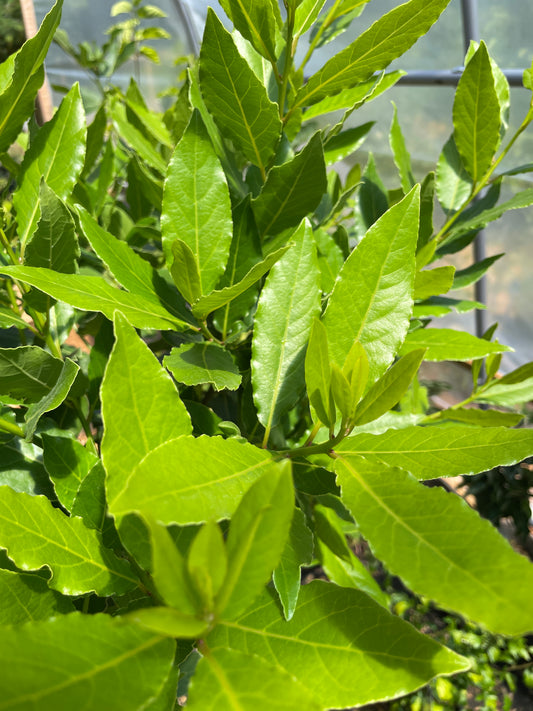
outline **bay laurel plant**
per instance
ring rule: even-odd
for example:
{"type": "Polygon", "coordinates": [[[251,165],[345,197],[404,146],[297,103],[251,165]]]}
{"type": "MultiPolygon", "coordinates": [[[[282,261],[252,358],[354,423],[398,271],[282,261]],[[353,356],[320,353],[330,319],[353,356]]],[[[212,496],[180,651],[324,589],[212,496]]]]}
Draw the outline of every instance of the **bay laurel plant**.
{"type": "MultiPolygon", "coordinates": [[[[533,201],[530,189],[503,203],[498,198],[507,175],[530,170],[531,165],[500,173],[499,164],[533,118],[531,107],[515,135],[508,136],[509,86],[483,43],[471,46],[453,104],[453,132],[434,171],[416,183],[396,114],[390,136],[399,177],[397,189],[385,189],[372,159],[342,177],[333,166],[359,148],[371,126],[345,126],[349,115],[396,83],[401,73],[384,70],[436,22],[449,0],[409,0],[384,16],[308,77],[307,66],[315,51],[351,26],[366,2],[285,0],[282,11],[274,0],[220,0],[233,32],[209,9],[199,58],[191,64],[179,95],[163,115],[149,110],[135,81],[125,93],[106,86],[101,106],[88,126],[78,86],[71,87],[51,120],[39,128],[30,117],[48,49],[60,19],[62,0],[57,0],[36,35],[0,67],[0,159],[11,178],[3,193],[0,265],[0,550],[0,710],[167,711],[186,695],[190,709],[273,710],[348,708],[404,695],[437,678],[465,671],[469,662],[390,613],[388,597],[353,553],[346,536],[358,531],[378,558],[413,591],[497,634],[520,635],[533,630],[533,566],[458,496],[423,484],[438,477],[467,476],[533,456],[533,431],[521,427],[512,406],[533,396],[533,364],[496,378],[504,351],[492,329],[482,338],[428,324],[445,313],[477,306],[448,294],[481,278],[493,258],[457,271],[434,261],[468,246],[481,226],[533,201]],[[473,387],[466,401],[441,412],[426,411],[417,374],[422,361],[472,361],[473,387]],[[319,562],[326,577],[301,586],[302,569],[319,562]],[[433,227],[434,203],[444,215],[433,227]],[[29,118],[29,136],[20,133],[29,118]]],[[[524,91],[533,89],[532,72],[525,72],[524,91]]]]}

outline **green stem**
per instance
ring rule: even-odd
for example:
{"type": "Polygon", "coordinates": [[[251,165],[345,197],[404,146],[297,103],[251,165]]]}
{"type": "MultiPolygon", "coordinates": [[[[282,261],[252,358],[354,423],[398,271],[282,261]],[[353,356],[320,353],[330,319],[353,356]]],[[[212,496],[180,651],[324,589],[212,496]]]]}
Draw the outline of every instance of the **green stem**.
{"type": "Polygon", "coordinates": [[[277,456],[281,456],[289,458],[304,456],[308,456],[320,454],[330,454],[334,447],[342,441],[346,436],[345,425],[344,421],[341,425],[339,432],[334,438],[331,438],[324,442],[319,444],[309,446],[305,445],[293,449],[283,450],[278,450],[272,453],[277,456]]]}
{"type": "Polygon", "coordinates": [[[26,437],[24,431],[17,425],[3,418],[0,418],[0,430],[17,436],[22,438],[26,437]]]}
{"type": "Polygon", "coordinates": [[[0,241],[6,250],[10,258],[13,265],[19,265],[20,263],[18,258],[17,258],[3,229],[0,228],[0,241]]]}
{"type": "Polygon", "coordinates": [[[285,58],[281,86],[279,96],[279,105],[280,117],[284,117],[287,90],[290,72],[292,68],[294,47],[293,46],[295,15],[295,9],[285,4],[287,11],[287,33],[285,51],[285,58]]]}
{"type": "Polygon", "coordinates": [[[439,244],[447,238],[449,230],[469,205],[474,198],[486,187],[496,169],[507,155],[517,140],[533,120],[533,105],[529,110],[525,118],[520,126],[509,142],[478,183],[473,186],[469,200],[450,217],[439,231],[435,237],[436,242],[439,244]]]}

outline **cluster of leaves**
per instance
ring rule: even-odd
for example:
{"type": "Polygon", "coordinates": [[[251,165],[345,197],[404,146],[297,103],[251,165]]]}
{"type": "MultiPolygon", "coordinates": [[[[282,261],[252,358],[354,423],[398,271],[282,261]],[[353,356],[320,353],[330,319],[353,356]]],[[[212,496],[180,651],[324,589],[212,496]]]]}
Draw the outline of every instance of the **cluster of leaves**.
{"type": "Polygon", "coordinates": [[[199,60],[191,65],[177,100],[162,116],[149,110],[133,80],[126,94],[108,90],[89,128],[77,85],[67,93],[52,120],[38,129],[31,121],[29,145],[19,165],[8,152],[30,114],[43,76],[42,63],[60,19],[62,0],[57,0],[37,35],[0,68],[0,160],[11,172],[15,190],[4,194],[1,238],[0,461],[0,597],[1,708],[173,709],[179,675],[192,675],[187,705],[192,709],[341,709],[400,696],[469,667],[469,660],[426,636],[390,612],[387,597],[349,549],[345,534],[354,521],[380,560],[413,590],[499,634],[519,635],[533,628],[533,566],[458,497],[422,483],[439,476],[467,476],[533,456],[533,431],[514,428],[522,418],[512,411],[466,407],[478,403],[513,405],[532,391],[533,364],[496,379],[503,346],[492,330],[483,338],[427,325],[433,317],[478,306],[445,295],[479,278],[490,267],[490,259],[458,272],[432,262],[469,244],[481,227],[512,209],[533,204],[533,190],[499,203],[502,159],[533,118],[533,104],[515,136],[505,139],[510,89],[482,43],[471,48],[454,103],[454,134],[445,146],[437,170],[416,184],[396,115],[389,134],[401,185],[391,192],[383,186],[372,160],[343,179],[332,166],[360,146],[371,126],[349,128],[344,124],[355,109],[393,85],[401,73],[383,71],[437,21],[449,0],[412,0],[390,11],[306,80],[303,70],[315,49],[340,34],[361,13],[367,0],[338,0],[324,10],[325,0],[284,0],[284,17],[275,0],[221,0],[236,30],[229,32],[209,10],[199,60]],[[429,415],[421,408],[417,372],[422,360],[473,360],[473,392],[461,405],[429,415]],[[319,561],[329,580],[300,585],[301,568],[319,561]],[[433,206],[437,198],[446,215],[443,226],[433,229],[433,206]],[[300,38],[309,35],[309,50],[298,68],[295,59],[300,38]],[[315,131],[315,121],[340,110],[343,116],[315,131]]]}
{"type": "Polygon", "coordinates": [[[394,611],[419,629],[423,630],[469,659],[471,665],[468,671],[451,679],[439,677],[423,689],[398,701],[391,702],[391,711],[422,711],[427,708],[438,711],[473,708],[485,711],[510,711],[513,705],[513,695],[520,684],[522,696],[533,695],[533,641],[526,638],[509,638],[492,634],[472,623],[466,622],[462,619],[435,609],[428,600],[420,600],[405,592],[393,592],[392,597],[394,611]]]}

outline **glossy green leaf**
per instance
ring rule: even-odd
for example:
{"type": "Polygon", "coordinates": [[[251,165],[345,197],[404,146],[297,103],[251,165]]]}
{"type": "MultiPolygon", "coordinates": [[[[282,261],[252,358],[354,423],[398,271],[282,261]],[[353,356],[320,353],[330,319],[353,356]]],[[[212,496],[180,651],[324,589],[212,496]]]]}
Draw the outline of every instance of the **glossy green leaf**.
{"type": "Polygon", "coordinates": [[[498,406],[509,407],[528,402],[533,398],[533,376],[516,382],[509,382],[503,379],[494,380],[490,387],[480,392],[476,399],[481,402],[486,402],[498,406]]]}
{"type": "Polygon", "coordinates": [[[407,149],[401,128],[398,119],[396,106],[393,101],[394,113],[389,135],[389,139],[395,163],[398,169],[401,182],[401,186],[404,193],[407,194],[415,184],[415,180],[412,171],[410,155],[407,149]]]}
{"type": "Polygon", "coordinates": [[[23,346],[16,348],[6,348],[0,349],[0,395],[6,395],[26,403],[35,403],[48,394],[56,382],[62,370],[62,362],[37,346],[23,346]]]}
{"type": "Polygon", "coordinates": [[[27,242],[34,232],[41,214],[39,198],[41,180],[45,181],[49,188],[61,199],[68,198],[83,167],[85,153],[86,131],[86,119],[78,85],[76,84],[65,97],[53,118],[39,130],[24,156],[19,177],[19,186],[12,197],[17,214],[18,227],[22,254],[27,242]]]}
{"type": "Polygon", "coordinates": [[[476,337],[466,332],[457,331],[452,329],[426,328],[411,332],[407,336],[400,350],[400,354],[404,355],[413,350],[423,348],[427,349],[424,359],[430,361],[456,360],[463,361],[484,357],[493,353],[500,353],[514,350],[496,342],[490,342],[476,337]]]}
{"type": "Polygon", "coordinates": [[[53,436],[43,433],[41,437],[43,442],[43,459],[44,465],[53,483],[58,499],[67,510],[71,511],[79,488],[82,482],[99,459],[78,441],[70,438],[53,436]]]}
{"type": "Polygon", "coordinates": [[[106,541],[106,535],[112,530],[114,539],[116,535],[113,529],[113,525],[110,518],[106,516],[107,512],[107,505],[105,493],[105,482],[106,474],[101,459],[97,461],[82,481],[76,495],[71,511],[71,515],[81,517],[87,527],[102,532],[106,541]]]}
{"type": "Polygon", "coordinates": [[[184,437],[168,440],[146,455],[140,463],[130,469],[130,473],[121,490],[109,497],[109,509],[116,517],[131,511],[147,511],[159,521],[168,524],[173,523],[184,525],[231,517],[234,512],[243,493],[266,471],[272,468],[271,457],[266,451],[236,440],[202,436],[198,438],[184,437]],[[175,462],[180,462],[180,467],[176,468],[175,462]]]}
{"type": "Polygon", "coordinates": [[[200,661],[190,686],[190,697],[186,705],[193,711],[270,711],[291,711],[300,707],[313,711],[318,711],[322,708],[312,697],[303,686],[299,684],[285,671],[277,665],[272,664],[257,656],[233,649],[227,649],[222,646],[211,650],[200,661]]]}
{"type": "Polygon", "coordinates": [[[228,188],[225,176],[199,112],[196,109],[171,159],[164,187],[163,208],[161,219],[163,245],[168,262],[172,263],[171,246],[175,239],[180,239],[189,246],[196,260],[200,283],[201,294],[206,294],[214,288],[225,267],[229,253],[232,231],[231,206],[228,188]]]}
{"type": "Polygon", "coordinates": [[[262,235],[274,235],[290,227],[295,227],[305,217],[317,207],[327,187],[326,172],[321,138],[318,132],[293,159],[270,170],[260,195],[252,200],[252,207],[259,230],[262,235]]]}
{"type": "MultiPolygon", "coordinates": [[[[166,527],[157,523],[152,517],[145,515],[144,520],[150,531],[151,563],[150,569],[155,586],[165,603],[187,615],[195,615],[199,608],[199,601],[188,577],[185,560],[179,551],[166,527]]],[[[122,525],[120,531],[122,535],[122,525]]]]}
{"type": "Polygon", "coordinates": [[[102,596],[122,593],[135,587],[138,583],[137,578],[126,561],[118,559],[112,552],[104,547],[98,533],[85,527],[81,518],[70,518],[53,506],[45,497],[13,492],[9,487],[3,486],[0,490],[0,519],[3,523],[0,545],[19,568],[26,570],[36,570],[46,565],[53,572],[49,587],[68,595],[79,595],[93,591],[102,596]]]}
{"type": "Polygon", "coordinates": [[[156,112],[148,109],[144,103],[137,98],[136,93],[140,92],[133,79],[130,79],[130,89],[133,85],[137,91],[131,92],[129,89],[126,98],[127,109],[133,113],[138,121],[143,127],[145,131],[150,133],[157,143],[159,143],[169,148],[173,148],[173,143],[172,138],[164,122],[156,112]]]}
{"type": "Polygon", "coordinates": [[[40,193],[39,197],[41,216],[36,229],[27,244],[24,263],[29,266],[40,267],[46,267],[62,273],[75,273],[77,269],[77,260],[80,255],[80,251],[72,218],[66,206],[43,181],[40,186],[40,193]]]}
{"type": "Polygon", "coordinates": [[[294,511],[294,493],[290,462],[285,460],[274,467],[251,486],[243,497],[232,517],[227,543],[228,566],[225,579],[216,601],[217,614],[224,619],[233,619],[243,613],[258,596],[279,563],[288,538],[294,511]]]}
{"type": "Polygon", "coordinates": [[[331,372],[326,329],[320,320],[315,319],[312,324],[305,359],[305,378],[308,397],[310,405],[314,408],[319,419],[326,427],[332,427],[335,423],[336,416],[335,409],[331,394],[331,372]]]}
{"type": "Polygon", "coordinates": [[[419,37],[426,33],[448,4],[449,0],[411,0],[384,15],[347,47],[332,58],[314,75],[307,82],[297,94],[293,107],[309,106],[328,96],[332,95],[366,80],[375,72],[386,68],[392,60],[400,56],[416,42],[419,37]]]}
{"type": "Polygon", "coordinates": [[[420,479],[431,479],[450,476],[469,475],[487,471],[498,465],[507,466],[517,463],[533,454],[533,433],[528,430],[511,430],[500,427],[473,427],[466,425],[450,425],[442,427],[408,427],[404,429],[392,429],[382,434],[360,434],[347,438],[335,448],[343,456],[358,455],[372,462],[404,469],[420,479]]]}
{"type": "Polygon", "coordinates": [[[104,428],[101,451],[108,478],[106,485],[110,501],[123,490],[135,466],[151,451],[169,440],[191,432],[190,419],[171,378],[123,316],[118,313],[115,323],[115,343],[109,359],[101,389],[102,413],[104,428]]]}
{"type": "MultiPolygon", "coordinates": [[[[395,84],[406,73],[402,71],[396,71],[385,74],[381,73],[377,79],[373,78],[363,82],[359,83],[354,87],[349,89],[345,89],[338,93],[332,96],[328,96],[317,103],[308,108],[303,115],[303,121],[305,122],[321,115],[344,109],[348,109],[350,113],[365,103],[374,99],[395,84]]],[[[344,118],[340,123],[344,125],[344,118]]]]}
{"type": "Polygon", "coordinates": [[[67,303],[76,308],[88,311],[99,311],[112,321],[116,311],[122,312],[128,319],[131,324],[138,328],[167,330],[171,329],[182,330],[189,327],[187,323],[168,311],[160,304],[141,295],[131,293],[113,287],[101,278],[74,274],[60,274],[49,269],[18,266],[8,267],[0,267],[0,272],[37,288],[58,300],[67,303]]]}
{"type": "Polygon", "coordinates": [[[275,44],[276,40],[276,16],[279,16],[279,9],[274,7],[272,0],[267,0],[259,3],[254,0],[220,0],[220,4],[241,35],[251,43],[256,50],[273,64],[275,64],[277,57],[275,44]]]}
{"type": "Polygon", "coordinates": [[[252,349],[252,381],[259,420],[265,427],[268,435],[272,427],[277,425],[281,416],[296,403],[303,390],[305,382],[304,369],[305,349],[314,317],[320,312],[320,278],[311,227],[308,223],[303,223],[292,238],[293,244],[289,250],[274,266],[268,276],[262,291],[256,313],[252,349]]]}
{"type": "Polygon", "coordinates": [[[317,18],[321,10],[325,3],[325,0],[303,0],[296,9],[295,18],[294,34],[299,37],[309,30],[317,18]]]}
{"type": "Polygon", "coordinates": [[[344,263],[344,255],[342,250],[333,237],[323,229],[319,228],[312,233],[317,246],[317,250],[318,262],[321,274],[321,289],[323,293],[328,294],[332,291],[337,276],[344,263]]]}
{"type": "Polygon", "coordinates": [[[171,252],[173,259],[170,271],[174,282],[182,295],[188,303],[193,303],[201,297],[202,293],[201,279],[198,262],[194,253],[187,243],[180,239],[175,239],[171,246],[171,252]]]}
{"type": "Polygon", "coordinates": [[[206,631],[208,626],[207,622],[194,616],[185,614],[175,609],[168,607],[147,607],[138,609],[126,616],[128,620],[155,634],[167,637],[186,639],[199,639],[206,631]]]}
{"type": "Polygon", "coordinates": [[[533,205],[533,187],[520,192],[507,201],[489,209],[483,211],[466,220],[458,222],[450,232],[450,236],[455,238],[468,232],[481,230],[489,223],[498,219],[504,215],[509,210],[525,208],[533,205]]]}
{"type": "Polygon", "coordinates": [[[234,282],[231,286],[227,286],[221,289],[213,291],[209,294],[201,297],[193,304],[192,309],[193,313],[197,318],[202,319],[206,317],[211,312],[223,306],[242,294],[262,278],[280,258],[284,255],[289,246],[285,246],[271,253],[263,260],[255,264],[244,276],[241,280],[234,282]]]}
{"type": "Polygon", "coordinates": [[[0,658],[4,673],[0,682],[0,708],[4,711],[19,711],[33,707],[46,711],[54,711],[87,707],[88,701],[92,708],[104,708],[108,711],[133,711],[145,708],[148,701],[157,695],[167,678],[173,662],[175,645],[172,641],[144,630],[134,624],[129,624],[119,617],[75,613],[43,622],[36,622],[17,628],[5,628],[0,645],[0,658]]]}
{"type": "Polygon", "coordinates": [[[506,427],[515,427],[524,419],[524,415],[517,413],[504,412],[496,410],[483,410],[475,408],[449,408],[439,412],[438,420],[448,420],[478,426],[497,427],[501,426],[506,427]]]}
{"type": "Polygon", "coordinates": [[[57,380],[47,394],[42,397],[39,401],[31,404],[26,412],[25,419],[26,424],[25,431],[26,439],[31,440],[41,416],[45,413],[54,410],[66,400],[70,390],[78,374],[80,367],[68,357],[63,363],[57,380]]]}
{"type": "Polygon", "coordinates": [[[343,423],[349,421],[355,409],[356,403],[353,398],[350,383],[339,367],[336,363],[331,363],[331,391],[335,405],[340,411],[343,423]]]}
{"type": "Polygon", "coordinates": [[[485,43],[481,42],[478,49],[467,64],[458,84],[453,109],[454,137],[457,148],[466,169],[474,183],[478,182],[489,168],[500,141],[501,114],[492,71],[490,59],[485,43]]]}
{"type": "Polygon", "coordinates": [[[494,263],[505,255],[501,253],[479,261],[464,269],[455,272],[453,284],[453,289],[460,289],[475,283],[481,278],[494,263]]]}
{"type": "Polygon", "coordinates": [[[44,80],[44,74],[42,67],[46,55],[60,21],[63,0],[58,0],[44,19],[42,25],[35,36],[24,44],[10,63],[10,71],[7,72],[0,96],[0,152],[5,151],[14,141],[22,128],[24,121],[30,117],[34,110],[34,104],[37,92],[44,80]]]}
{"type": "Polygon", "coordinates": [[[304,686],[322,708],[344,708],[400,696],[424,685],[437,674],[448,674],[467,669],[468,661],[416,631],[405,622],[392,615],[362,592],[319,581],[301,587],[299,603],[293,618],[288,622],[281,617],[278,606],[267,590],[249,612],[232,622],[222,622],[206,639],[210,648],[221,644],[263,657],[268,663],[279,665],[304,686]],[[332,670],[331,674],[324,675],[324,670],[332,670]]]}
{"type": "Polygon", "coordinates": [[[210,384],[217,390],[227,389],[234,390],[238,389],[242,379],[237,366],[230,352],[223,347],[213,343],[204,342],[200,343],[183,344],[177,348],[173,348],[170,354],[164,358],[163,364],[173,375],[178,382],[188,385],[210,384]]]}
{"type": "Polygon", "coordinates": [[[118,282],[131,293],[139,295],[162,306],[172,314],[176,314],[186,321],[189,317],[178,293],[166,283],[162,276],[145,260],[123,241],[118,239],[98,225],[97,221],[92,217],[81,206],[77,206],[79,221],[83,233],[96,253],[102,260],[118,282]]]}
{"type": "Polygon", "coordinates": [[[407,332],[412,306],[412,292],[414,280],[415,264],[414,256],[418,234],[418,216],[419,208],[418,187],[399,203],[390,208],[375,224],[346,261],[333,290],[324,319],[327,331],[331,356],[337,364],[342,365],[354,341],[360,341],[368,356],[370,364],[370,383],[384,373],[397,351],[407,332]]]}
{"type": "Polygon", "coordinates": [[[225,544],[222,532],[217,524],[212,521],[208,521],[200,528],[189,549],[187,560],[187,570],[191,581],[202,603],[201,609],[206,616],[214,611],[214,601],[226,579],[228,561],[225,544]]]}
{"type": "Polygon", "coordinates": [[[417,272],[415,277],[414,294],[414,298],[418,300],[424,300],[433,296],[447,293],[452,287],[454,281],[455,267],[451,266],[442,266],[431,269],[417,272]]]}
{"type": "Polygon", "coordinates": [[[533,613],[530,603],[530,589],[533,584],[533,565],[524,557],[513,551],[509,544],[488,521],[480,518],[461,497],[438,488],[426,488],[407,472],[369,463],[357,458],[341,457],[336,464],[337,477],[341,487],[343,500],[355,517],[362,533],[368,539],[373,550],[393,573],[401,576],[409,588],[434,600],[440,605],[480,622],[494,632],[505,634],[522,634],[533,629],[533,613]]]}
{"type": "Polygon", "coordinates": [[[467,172],[457,148],[453,134],[444,146],[439,158],[437,166],[436,179],[436,188],[439,201],[443,209],[448,212],[455,211],[464,205],[471,195],[472,189],[472,180],[467,172]]]}
{"type": "Polygon", "coordinates": [[[14,572],[0,569],[0,597],[2,604],[0,611],[0,622],[1,626],[10,625],[18,625],[32,621],[44,620],[62,614],[67,614],[74,611],[74,607],[69,599],[48,588],[47,582],[40,577],[35,575],[14,572]]]}
{"type": "MultiPolygon", "coordinates": [[[[242,151],[248,160],[259,167],[262,174],[266,175],[266,166],[273,155],[280,138],[282,129],[278,105],[270,100],[265,87],[239,52],[231,36],[211,9],[209,8],[200,55],[200,79],[202,92],[207,107],[213,116],[223,134],[231,138],[242,151]]],[[[259,8],[254,12],[265,12],[259,8]]]]}
{"type": "Polygon", "coordinates": [[[164,175],[166,171],[166,163],[161,154],[154,146],[154,142],[145,136],[128,118],[125,104],[116,96],[109,104],[110,115],[113,121],[115,129],[119,135],[133,150],[138,155],[151,167],[158,171],[160,174],[164,175]]]}
{"type": "Polygon", "coordinates": [[[324,156],[326,165],[330,166],[342,160],[357,150],[363,143],[375,122],[368,122],[356,127],[347,129],[338,134],[333,136],[327,140],[324,146],[324,156]]]}
{"type": "Polygon", "coordinates": [[[295,507],[288,539],[281,555],[280,561],[273,574],[273,582],[282,604],[285,619],[290,620],[295,611],[300,589],[301,569],[302,565],[308,565],[312,562],[314,546],[311,530],[307,527],[303,513],[300,509],[295,507]]]}
{"type": "Polygon", "coordinates": [[[374,421],[394,407],[401,399],[407,390],[418,370],[425,355],[425,349],[420,349],[400,358],[368,391],[357,407],[352,423],[358,426],[374,421]]]}

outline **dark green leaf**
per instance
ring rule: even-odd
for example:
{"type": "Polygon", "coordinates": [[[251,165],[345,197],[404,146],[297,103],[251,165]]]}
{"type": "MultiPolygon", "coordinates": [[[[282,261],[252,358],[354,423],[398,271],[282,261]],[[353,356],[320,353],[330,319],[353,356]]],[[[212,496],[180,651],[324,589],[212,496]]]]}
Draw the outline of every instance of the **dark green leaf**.
{"type": "Polygon", "coordinates": [[[42,397],[39,401],[31,404],[28,409],[25,416],[26,425],[25,430],[26,438],[29,442],[32,438],[40,418],[44,413],[49,412],[55,409],[65,401],[80,369],[78,365],[68,357],[63,363],[57,380],[47,394],[42,397]]]}
{"type": "Polygon", "coordinates": [[[82,482],[99,459],[78,441],[67,437],[58,437],[43,433],[41,437],[43,442],[43,459],[44,465],[54,485],[55,491],[60,502],[67,510],[71,511],[79,488],[82,482]]]}
{"type": "Polygon", "coordinates": [[[295,611],[300,589],[301,567],[311,563],[313,555],[313,536],[306,524],[304,515],[300,509],[295,507],[288,539],[282,552],[280,561],[273,574],[273,582],[281,601],[285,618],[290,621],[295,611]]]}

